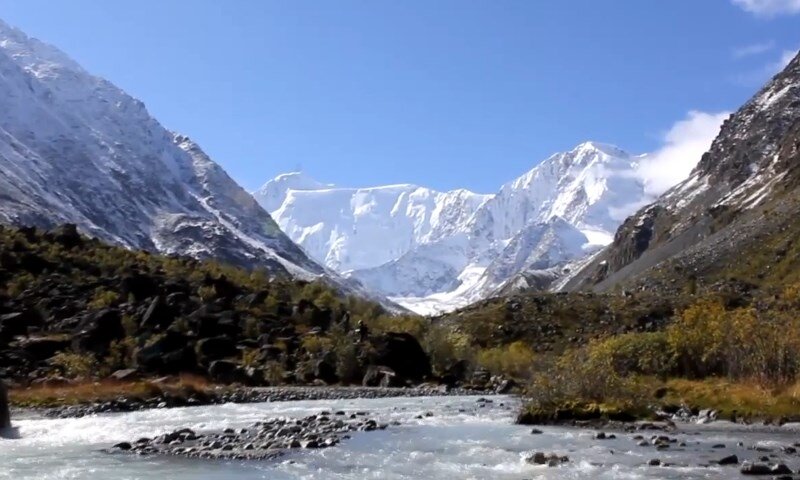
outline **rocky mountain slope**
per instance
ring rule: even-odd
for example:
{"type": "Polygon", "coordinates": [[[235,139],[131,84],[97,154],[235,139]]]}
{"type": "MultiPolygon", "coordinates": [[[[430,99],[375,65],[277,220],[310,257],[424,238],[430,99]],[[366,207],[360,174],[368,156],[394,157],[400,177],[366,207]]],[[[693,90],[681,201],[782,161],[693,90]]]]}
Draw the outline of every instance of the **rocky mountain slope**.
{"type": "MultiPolygon", "coordinates": [[[[283,230],[317,260],[368,285],[407,307],[422,313],[448,310],[490,295],[522,274],[539,274],[546,271],[550,281],[562,275],[557,268],[610,242],[614,231],[623,217],[646,200],[643,184],[635,173],[641,159],[610,145],[587,142],[570,151],[553,155],[522,176],[504,186],[495,195],[480,195],[463,190],[440,192],[412,185],[401,185],[356,189],[325,185],[299,173],[281,175],[254,193],[256,199],[272,214],[283,230]]],[[[541,289],[548,286],[549,282],[540,282],[541,289]]]]}
{"type": "Polygon", "coordinates": [[[148,113],[144,105],[105,80],[91,75],[62,52],[0,22],[0,165],[0,222],[19,225],[50,226],[67,222],[76,224],[82,232],[126,247],[205,258],[216,258],[242,266],[261,268],[311,279],[325,272],[283,233],[270,216],[189,138],[166,130],[148,113]]]}
{"type": "Polygon", "coordinates": [[[794,276],[800,257],[797,243],[800,213],[800,83],[800,55],[725,122],[719,135],[692,173],[690,177],[626,220],[617,232],[612,244],[565,284],[564,288],[607,290],[620,286],[674,290],[680,288],[696,288],[724,277],[734,277],[755,284],[784,281],[794,276]]]}
{"type": "Polygon", "coordinates": [[[216,262],[133,251],[79,235],[73,224],[46,231],[28,227],[16,229],[0,225],[0,377],[19,385],[50,379],[56,386],[75,379],[136,379],[188,373],[204,376],[215,382],[259,385],[329,383],[405,386],[407,381],[416,384],[432,375],[430,360],[414,336],[402,333],[356,331],[357,321],[377,322],[385,312],[378,304],[354,297],[343,298],[325,282],[310,282],[275,277],[262,271],[251,271],[216,262]]]}

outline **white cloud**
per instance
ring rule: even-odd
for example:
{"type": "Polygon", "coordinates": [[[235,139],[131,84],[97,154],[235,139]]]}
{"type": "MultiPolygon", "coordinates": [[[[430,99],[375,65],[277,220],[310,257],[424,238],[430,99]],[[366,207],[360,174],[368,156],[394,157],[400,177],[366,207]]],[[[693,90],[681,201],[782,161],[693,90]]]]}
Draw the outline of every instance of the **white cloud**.
{"type": "Polygon", "coordinates": [[[772,65],[774,73],[776,73],[783,70],[794,58],[798,54],[798,50],[784,50],[781,55],[780,59],[776,63],[772,65]]]}
{"type": "Polygon", "coordinates": [[[765,16],[769,17],[781,14],[793,14],[800,13],[800,0],[731,0],[734,4],[751,13],[761,16],[765,16]]]}
{"type": "Polygon", "coordinates": [[[794,57],[798,54],[798,50],[783,50],[779,58],[771,61],[758,68],[738,74],[731,78],[731,81],[739,85],[750,87],[764,84],[769,79],[784,69],[794,57]]]}
{"type": "Polygon", "coordinates": [[[731,112],[709,113],[697,111],[690,111],[686,118],[675,123],[663,136],[663,145],[656,151],[645,156],[639,167],[639,174],[644,182],[646,194],[657,196],[686,178],[699,161],[704,153],[709,150],[710,145],[719,132],[723,121],[729,116],[731,112]]]}
{"type": "Polygon", "coordinates": [[[732,50],[732,56],[737,59],[753,56],[759,55],[767,52],[771,50],[776,46],[773,40],[768,42],[756,43],[736,48],[732,50]]]}

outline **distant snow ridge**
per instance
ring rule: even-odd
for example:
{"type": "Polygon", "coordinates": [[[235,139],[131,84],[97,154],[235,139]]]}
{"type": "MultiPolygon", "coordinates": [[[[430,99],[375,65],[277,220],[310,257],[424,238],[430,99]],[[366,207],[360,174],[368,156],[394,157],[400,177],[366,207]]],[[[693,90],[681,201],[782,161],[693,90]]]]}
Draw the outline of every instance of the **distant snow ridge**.
{"type": "Polygon", "coordinates": [[[0,198],[0,222],[44,226],[65,222],[76,223],[83,232],[126,247],[217,258],[241,265],[261,267],[306,278],[321,276],[326,271],[292,242],[265,211],[189,138],[167,131],[148,113],[143,104],[105,80],[91,75],[57,49],[32,38],[0,21],[0,198]]]}
{"type": "Polygon", "coordinates": [[[558,270],[611,242],[615,230],[624,218],[647,200],[643,185],[636,172],[642,157],[632,156],[616,147],[587,141],[570,151],[553,155],[525,174],[503,186],[495,195],[482,195],[463,190],[440,192],[413,185],[397,185],[368,188],[338,188],[318,182],[301,173],[284,174],[268,182],[253,195],[270,212],[283,230],[316,260],[385,294],[402,305],[421,313],[433,313],[450,310],[484,298],[511,284],[530,284],[517,279],[521,275],[547,271],[536,278],[556,279],[558,270]]]}

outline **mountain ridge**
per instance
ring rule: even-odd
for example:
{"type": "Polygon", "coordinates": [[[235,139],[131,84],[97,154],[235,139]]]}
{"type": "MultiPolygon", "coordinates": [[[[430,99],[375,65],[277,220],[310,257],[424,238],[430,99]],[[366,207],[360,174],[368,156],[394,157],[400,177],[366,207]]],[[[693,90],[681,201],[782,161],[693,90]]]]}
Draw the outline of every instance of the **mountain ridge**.
{"type": "Polygon", "coordinates": [[[450,309],[487,296],[517,275],[529,269],[546,270],[566,263],[611,242],[619,211],[642,203],[646,197],[643,181],[636,176],[639,163],[644,157],[631,155],[612,145],[595,142],[583,142],[571,150],[552,155],[524,174],[501,186],[497,193],[484,195],[461,189],[443,192],[408,184],[360,188],[340,188],[297,173],[280,175],[253,193],[256,199],[271,212],[282,229],[320,263],[369,285],[398,302],[426,313],[450,309]],[[553,238],[554,222],[562,226],[561,231],[570,244],[553,238]],[[420,310],[421,302],[436,308],[420,310]]]}
{"type": "MultiPolygon", "coordinates": [[[[756,284],[773,275],[767,265],[752,265],[752,270],[761,270],[756,277],[742,271],[742,266],[755,261],[770,242],[783,237],[786,231],[793,231],[794,219],[800,210],[797,206],[798,187],[798,144],[800,138],[800,54],[723,123],[720,133],[688,178],[627,219],[616,233],[614,242],[563,287],[568,290],[586,289],[605,290],[620,287],[654,287],[657,278],[662,289],[669,283],[685,284],[674,273],[679,272],[684,277],[709,279],[737,271],[756,284]]],[[[777,248],[775,263],[783,262],[793,242],[786,237],[777,248]]]]}
{"type": "Polygon", "coordinates": [[[201,258],[215,258],[250,268],[256,267],[309,279],[327,274],[283,233],[269,215],[188,137],[167,130],[147,112],[144,104],[100,77],[92,75],[58,49],[30,37],[0,21],[0,84],[5,92],[0,101],[4,114],[0,122],[0,218],[4,223],[50,227],[60,223],[75,223],[82,232],[122,246],[172,254],[186,254],[201,258]]]}

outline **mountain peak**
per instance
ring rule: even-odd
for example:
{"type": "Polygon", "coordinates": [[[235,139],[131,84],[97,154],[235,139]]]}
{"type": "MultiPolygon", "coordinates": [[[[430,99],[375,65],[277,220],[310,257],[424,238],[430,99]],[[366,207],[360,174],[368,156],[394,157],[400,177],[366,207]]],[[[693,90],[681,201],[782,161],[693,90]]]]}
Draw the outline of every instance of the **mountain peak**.
{"type": "Polygon", "coordinates": [[[280,207],[290,190],[300,191],[317,190],[325,190],[334,188],[334,184],[325,184],[314,179],[301,171],[295,171],[281,174],[270,180],[253,193],[253,195],[263,208],[269,212],[274,212],[280,207]]]}
{"type": "Polygon", "coordinates": [[[578,145],[568,153],[578,156],[585,155],[595,155],[598,153],[611,157],[622,158],[628,158],[630,155],[626,152],[615,145],[597,142],[595,141],[587,141],[578,145]]]}
{"type": "Polygon", "coordinates": [[[60,69],[66,69],[86,74],[83,68],[66,54],[56,47],[29,36],[21,30],[4,22],[0,18],[0,49],[27,70],[31,71],[38,78],[60,69]]]}

